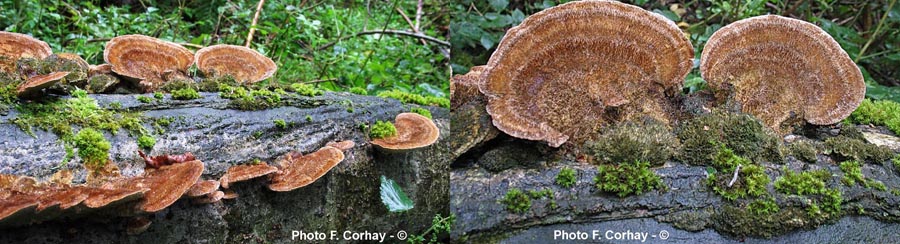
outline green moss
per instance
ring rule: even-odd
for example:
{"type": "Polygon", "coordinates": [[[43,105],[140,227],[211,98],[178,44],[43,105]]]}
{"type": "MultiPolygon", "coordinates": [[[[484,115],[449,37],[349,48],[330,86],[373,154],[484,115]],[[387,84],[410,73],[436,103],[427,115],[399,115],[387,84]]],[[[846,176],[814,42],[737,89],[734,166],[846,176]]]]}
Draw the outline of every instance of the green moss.
{"type": "Polygon", "coordinates": [[[191,88],[183,88],[185,89],[181,89],[175,90],[171,92],[172,98],[172,99],[177,100],[189,100],[198,99],[202,97],[200,95],[195,89],[191,88]]]}
{"type": "Polygon", "coordinates": [[[609,164],[621,162],[633,162],[637,161],[648,162],[654,165],[662,165],[674,155],[678,151],[679,143],[678,139],[671,133],[666,125],[655,121],[636,123],[628,122],[617,125],[610,128],[605,128],[597,139],[586,143],[587,153],[592,154],[597,162],[609,164]]]}
{"type": "Polygon", "coordinates": [[[780,209],[773,199],[769,198],[770,199],[758,199],[748,204],[747,209],[750,212],[757,215],[765,215],[774,214],[780,211],[780,209]]]}
{"type": "Polygon", "coordinates": [[[393,136],[397,134],[395,126],[391,122],[383,121],[378,121],[372,126],[369,134],[372,139],[376,139],[388,137],[393,136]]]}
{"type": "Polygon", "coordinates": [[[653,189],[663,189],[665,186],[660,178],[649,168],[650,164],[646,162],[636,162],[632,163],[622,163],[618,165],[602,165],[598,166],[598,173],[594,180],[596,188],[604,192],[616,193],[620,197],[625,197],[629,195],[638,195],[653,189]]]}
{"type": "Polygon", "coordinates": [[[31,128],[35,127],[53,132],[65,141],[69,141],[72,132],[71,127],[75,125],[82,127],[108,131],[114,134],[120,129],[125,129],[135,135],[141,135],[146,134],[146,129],[142,127],[140,113],[123,113],[100,108],[96,101],[88,96],[84,90],[77,90],[73,92],[73,97],[68,99],[52,99],[39,103],[26,103],[17,105],[17,109],[20,113],[17,118],[10,121],[28,133],[33,135],[31,128]]]}
{"type": "Polygon", "coordinates": [[[120,109],[122,108],[122,104],[119,102],[113,102],[109,104],[109,108],[112,109],[120,109]]]}
{"type": "Polygon", "coordinates": [[[696,165],[705,165],[717,151],[719,143],[723,143],[738,155],[756,162],[764,161],[773,162],[781,162],[783,158],[780,138],[776,136],[756,119],[749,115],[717,111],[697,117],[680,124],[675,131],[677,137],[681,140],[682,150],[678,157],[683,162],[696,165]]]}
{"type": "Polygon", "coordinates": [[[891,189],[891,194],[893,194],[895,196],[900,196],[900,189],[899,189],[893,188],[895,189],[891,189]]]}
{"type": "Polygon", "coordinates": [[[810,203],[806,210],[812,218],[829,218],[839,215],[841,210],[842,196],[840,190],[826,188],[826,181],[831,178],[830,172],[823,170],[806,171],[801,173],[796,173],[785,168],[783,175],[777,178],[774,185],[776,190],[782,193],[810,197],[810,203]],[[823,205],[820,208],[819,204],[823,205]]]}
{"type": "Polygon", "coordinates": [[[311,85],[302,83],[293,83],[295,84],[291,84],[291,88],[292,88],[294,93],[295,92],[303,96],[318,96],[323,94],[324,93],[320,90],[311,85]]]}
{"type": "Polygon", "coordinates": [[[857,124],[867,124],[882,125],[887,127],[896,134],[900,134],[900,103],[888,100],[881,100],[873,101],[869,99],[865,99],[847,119],[850,122],[857,124]]]}
{"type": "Polygon", "coordinates": [[[531,205],[531,200],[528,195],[519,189],[513,188],[508,190],[506,194],[500,201],[500,203],[506,205],[506,209],[511,212],[516,213],[525,213],[530,209],[531,205]]]}
{"type": "Polygon", "coordinates": [[[278,120],[273,120],[273,122],[278,129],[284,130],[288,128],[288,125],[285,121],[281,119],[276,119],[278,120]]]}
{"type": "Polygon", "coordinates": [[[154,100],[150,97],[140,95],[136,97],[137,100],[142,103],[152,103],[153,101],[154,100]]]}
{"type": "Polygon", "coordinates": [[[889,148],[867,143],[864,141],[858,139],[854,139],[844,136],[838,136],[825,139],[825,147],[830,150],[832,154],[841,157],[838,159],[844,159],[853,160],[861,162],[866,161],[879,163],[884,162],[894,157],[893,151],[889,148]]]}
{"type": "Polygon", "coordinates": [[[845,185],[850,186],[856,185],[856,183],[863,184],[865,183],[861,170],[861,166],[860,166],[859,162],[853,161],[845,161],[840,163],[840,169],[843,171],[844,175],[842,178],[842,181],[845,185]]]}
{"type": "Polygon", "coordinates": [[[142,148],[150,150],[151,149],[155,146],[156,141],[154,137],[146,135],[143,135],[138,138],[137,142],[139,147],[142,148]]]}
{"type": "Polygon", "coordinates": [[[566,188],[569,188],[575,185],[576,181],[576,173],[574,169],[568,168],[562,168],[556,177],[556,184],[566,188]]]}
{"type": "Polygon", "coordinates": [[[164,98],[164,94],[161,92],[155,92],[154,94],[154,98],[156,98],[156,99],[160,100],[164,98]]]}
{"type": "Polygon", "coordinates": [[[798,208],[792,207],[781,209],[773,214],[758,214],[759,208],[751,208],[753,207],[742,208],[725,205],[713,219],[716,230],[722,233],[738,237],[754,236],[766,238],[777,236],[799,229],[816,226],[825,222],[821,219],[811,218],[805,210],[798,208]]]}
{"type": "Polygon", "coordinates": [[[360,95],[368,95],[368,93],[366,89],[361,87],[352,87],[349,91],[352,93],[360,95]]]}
{"type": "Polygon", "coordinates": [[[432,115],[430,111],[426,109],[417,107],[415,107],[411,109],[411,112],[419,114],[430,119],[433,119],[432,115]]]}
{"type": "Polygon", "coordinates": [[[306,115],[305,121],[306,120],[308,122],[312,122],[313,120],[312,116],[310,115],[306,115]]]}
{"type": "Polygon", "coordinates": [[[404,103],[409,103],[430,106],[438,106],[442,107],[449,108],[450,104],[450,100],[445,98],[431,97],[425,97],[417,94],[413,94],[404,92],[397,90],[393,90],[389,91],[384,91],[377,94],[378,97],[389,98],[395,99],[400,101],[404,103]]]}
{"type": "Polygon", "coordinates": [[[891,161],[894,167],[895,172],[900,172],[900,154],[899,154],[892,157],[891,161]]]}
{"type": "Polygon", "coordinates": [[[108,153],[111,146],[109,142],[104,137],[102,133],[90,128],[85,128],[78,132],[73,139],[74,146],[78,149],[78,154],[87,169],[101,169],[107,162],[109,157],[108,153]]]}
{"type": "Polygon", "coordinates": [[[766,187],[770,181],[769,177],[761,166],[755,165],[748,159],[738,156],[731,150],[723,146],[720,146],[719,152],[714,156],[712,166],[717,169],[715,173],[710,173],[707,179],[707,183],[716,193],[729,200],[735,200],[739,198],[751,197],[757,197],[767,194],[766,187]],[[738,165],[741,165],[737,180],[730,187],[728,185],[734,177],[734,173],[738,165]]]}
{"type": "Polygon", "coordinates": [[[282,95],[286,95],[285,91],[281,89],[269,90],[265,88],[257,89],[248,89],[238,86],[230,86],[222,83],[219,87],[220,97],[232,100],[229,105],[229,106],[236,109],[243,110],[261,110],[284,105],[282,104],[282,95]]]}
{"type": "Polygon", "coordinates": [[[797,140],[789,145],[788,148],[791,156],[793,156],[798,159],[806,162],[813,163],[817,162],[817,155],[819,151],[816,145],[812,142],[808,140],[797,140]]]}
{"type": "Polygon", "coordinates": [[[550,189],[544,188],[546,189],[538,190],[530,190],[528,193],[532,200],[549,200],[547,204],[547,206],[553,209],[557,208],[557,206],[555,200],[553,191],[550,189]]]}

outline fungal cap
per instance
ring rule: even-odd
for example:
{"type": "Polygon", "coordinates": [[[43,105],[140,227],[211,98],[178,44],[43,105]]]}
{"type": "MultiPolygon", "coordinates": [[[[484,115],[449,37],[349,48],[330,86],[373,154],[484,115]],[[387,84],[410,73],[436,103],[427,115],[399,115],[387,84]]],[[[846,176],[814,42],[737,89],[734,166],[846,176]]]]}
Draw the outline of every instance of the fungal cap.
{"type": "Polygon", "coordinates": [[[224,196],[225,195],[223,191],[215,191],[208,194],[207,194],[203,197],[194,199],[192,203],[199,204],[207,204],[212,203],[219,202],[224,196]]]}
{"type": "Polygon", "coordinates": [[[355,146],[355,143],[351,140],[347,140],[343,141],[339,141],[331,142],[326,143],[326,146],[329,146],[334,147],[343,151],[347,151],[355,146]]]}
{"type": "Polygon", "coordinates": [[[130,78],[134,81],[139,81],[141,86],[148,91],[154,90],[166,81],[163,76],[168,73],[175,72],[185,73],[192,64],[194,56],[188,49],[174,43],[143,35],[124,35],[113,38],[107,42],[104,51],[104,61],[112,65],[112,71],[122,76],[130,78]]]}
{"type": "Polygon", "coordinates": [[[227,190],[227,189],[223,191],[224,193],[222,199],[224,199],[228,200],[237,198],[239,195],[235,192],[231,190],[227,190]]]}
{"type": "Polygon", "coordinates": [[[189,197],[198,197],[209,194],[214,192],[218,189],[220,185],[219,181],[213,180],[204,180],[196,182],[189,190],[184,194],[189,197]]]}
{"type": "Polygon", "coordinates": [[[344,159],[344,155],[341,150],[330,146],[325,146],[317,151],[307,155],[298,156],[298,154],[288,153],[283,159],[281,172],[277,172],[272,175],[271,182],[268,186],[270,190],[279,192],[290,191],[311,184],[324,175],[344,159]]]}
{"type": "Polygon", "coordinates": [[[265,163],[261,163],[257,164],[253,164],[237,165],[230,167],[224,175],[220,179],[221,187],[227,189],[231,183],[237,182],[244,181],[267,175],[278,171],[278,168],[269,165],[265,163]]]}
{"type": "Polygon", "coordinates": [[[194,58],[199,70],[209,77],[217,77],[227,75],[231,76],[237,81],[244,83],[255,83],[271,77],[276,72],[277,68],[276,64],[269,58],[249,48],[242,46],[220,44],[207,47],[198,50],[194,58]]]}
{"type": "Polygon", "coordinates": [[[108,74],[112,73],[112,65],[107,63],[103,63],[105,64],[94,65],[90,65],[89,68],[89,76],[91,76],[103,74],[108,74]]]}
{"type": "Polygon", "coordinates": [[[146,212],[156,212],[170,205],[180,198],[184,193],[188,191],[193,184],[198,181],[200,176],[203,172],[204,166],[202,162],[198,160],[162,166],[158,169],[146,169],[141,181],[138,184],[145,188],[149,188],[139,206],[140,209],[146,212]]]}
{"type": "Polygon", "coordinates": [[[440,132],[432,120],[416,113],[401,113],[396,116],[394,123],[397,130],[397,134],[393,136],[384,138],[374,139],[372,143],[382,148],[390,150],[403,150],[414,149],[428,146],[436,142],[439,136],[440,132]]]}
{"type": "Polygon", "coordinates": [[[120,203],[129,202],[141,198],[148,189],[143,189],[130,186],[120,186],[115,188],[91,188],[86,190],[89,192],[89,197],[84,200],[84,205],[90,208],[99,208],[111,205],[115,205],[120,203]]]}
{"type": "Polygon", "coordinates": [[[19,58],[32,58],[40,60],[52,55],[52,50],[47,43],[24,34],[0,31],[0,72],[11,73],[16,72],[16,63],[19,58]]]}
{"type": "Polygon", "coordinates": [[[52,206],[59,206],[60,209],[68,209],[83,202],[89,195],[84,191],[85,187],[68,187],[60,189],[55,189],[43,194],[42,195],[39,200],[39,204],[36,210],[40,211],[52,206]]]}
{"type": "Polygon", "coordinates": [[[778,130],[790,116],[801,117],[811,124],[823,125],[836,123],[847,117],[864,100],[865,86],[861,72],[847,54],[833,38],[820,28],[808,22],[774,15],[765,15],[737,21],[722,28],[711,36],[702,53],[700,69],[703,77],[714,91],[732,91],[742,110],[761,119],[769,127],[778,130]]]}
{"type": "Polygon", "coordinates": [[[455,109],[463,104],[482,96],[481,92],[479,90],[479,86],[484,80],[484,71],[486,67],[482,65],[483,66],[475,66],[471,68],[468,73],[460,75],[454,75],[451,79],[450,85],[451,101],[451,109],[455,109]]]}
{"type": "Polygon", "coordinates": [[[21,84],[17,88],[17,96],[23,98],[32,97],[40,93],[44,89],[49,87],[55,84],[67,76],[71,72],[54,72],[44,75],[39,75],[28,78],[27,81],[21,84]]]}

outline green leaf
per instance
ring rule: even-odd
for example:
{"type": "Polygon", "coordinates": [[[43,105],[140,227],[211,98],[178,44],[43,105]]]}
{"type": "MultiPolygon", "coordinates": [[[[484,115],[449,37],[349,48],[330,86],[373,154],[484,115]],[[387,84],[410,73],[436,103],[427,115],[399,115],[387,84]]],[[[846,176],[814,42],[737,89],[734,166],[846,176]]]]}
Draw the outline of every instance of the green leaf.
{"type": "Polygon", "coordinates": [[[381,179],[381,197],[383,204],[387,207],[390,212],[401,212],[406,211],[414,207],[413,203],[407,196],[396,182],[382,175],[380,179],[381,179]]]}
{"type": "Polygon", "coordinates": [[[489,50],[493,47],[494,43],[490,36],[486,35],[480,37],[480,43],[485,49],[489,50]]]}
{"type": "Polygon", "coordinates": [[[505,9],[508,5],[509,4],[508,0],[490,0],[490,4],[493,9],[497,11],[501,11],[505,9]]]}

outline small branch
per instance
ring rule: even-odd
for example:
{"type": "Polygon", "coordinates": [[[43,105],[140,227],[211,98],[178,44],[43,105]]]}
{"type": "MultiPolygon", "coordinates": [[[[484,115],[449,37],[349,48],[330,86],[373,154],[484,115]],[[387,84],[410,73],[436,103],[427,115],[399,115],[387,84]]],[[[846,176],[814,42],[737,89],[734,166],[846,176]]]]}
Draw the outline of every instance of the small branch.
{"type": "Polygon", "coordinates": [[[338,81],[338,79],[336,78],[330,78],[326,79],[320,79],[309,81],[302,82],[302,83],[307,84],[312,84],[316,83],[329,82],[338,81]]]}
{"type": "Polygon", "coordinates": [[[888,6],[887,9],[879,21],[874,32],[869,38],[869,39],[865,44],[858,54],[856,58],[855,63],[858,62],[872,43],[880,33],[882,27],[888,15],[891,11],[893,7],[897,0],[892,0],[888,6]]]}
{"type": "Polygon", "coordinates": [[[204,48],[206,46],[196,44],[188,43],[177,43],[182,46],[189,47],[193,48],[200,49],[204,48]]]}
{"type": "Polygon", "coordinates": [[[254,34],[259,16],[262,9],[263,3],[264,5],[265,0],[260,0],[257,6],[256,11],[252,20],[250,28],[245,45],[245,47],[249,47],[250,44],[253,38],[253,34],[254,34]]]}
{"type": "Polygon", "coordinates": [[[342,37],[337,40],[328,43],[317,48],[317,50],[323,50],[328,48],[334,45],[338,42],[351,38],[365,35],[378,34],[390,34],[397,35],[414,37],[438,44],[443,46],[450,47],[450,43],[446,41],[441,40],[434,37],[429,36],[401,30],[384,30],[380,31],[365,31],[361,32],[351,35],[342,37]]]}
{"type": "Polygon", "coordinates": [[[422,9],[423,10],[424,1],[422,0],[418,0],[417,5],[417,9],[415,19],[415,24],[414,28],[413,28],[416,33],[419,33],[420,27],[420,21],[423,13],[422,9]]]}
{"type": "MultiPolygon", "coordinates": [[[[413,30],[415,33],[420,34],[421,34],[418,30],[417,24],[414,24],[405,13],[403,10],[398,7],[394,9],[400,13],[403,18],[413,30]]],[[[427,45],[426,41],[422,39],[420,39],[423,45],[427,45]]]]}
{"type": "Polygon", "coordinates": [[[727,187],[732,187],[732,186],[736,181],[738,178],[739,173],[742,165],[738,164],[734,172],[733,178],[731,180],[728,184],[727,187]]]}

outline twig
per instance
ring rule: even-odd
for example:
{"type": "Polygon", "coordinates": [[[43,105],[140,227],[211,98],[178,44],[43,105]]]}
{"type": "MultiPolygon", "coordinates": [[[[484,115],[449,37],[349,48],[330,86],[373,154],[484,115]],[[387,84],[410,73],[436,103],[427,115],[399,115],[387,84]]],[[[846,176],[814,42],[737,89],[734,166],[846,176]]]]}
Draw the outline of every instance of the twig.
{"type": "Polygon", "coordinates": [[[444,46],[449,47],[451,43],[429,36],[410,32],[401,30],[384,30],[380,31],[365,31],[361,32],[351,35],[342,37],[337,40],[328,43],[317,48],[317,50],[323,50],[328,48],[334,45],[338,42],[351,38],[365,35],[378,34],[389,34],[407,36],[419,38],[431,42],[444,46]]]}
{"type": "Polygon", "coordinates": [[[302,82],[302,83],[307,84],[319,83],[326,82],[331,82],[339,80],[336,78],[329,78],[327,79],[320,79],[309,81],[302,82]]]}
{"type": "MultiPolygon", "coordinates": [[[[400,13],[403,18],[413,30],[414,32],[418,34],[420,33],[417,28],[417,24],[414,24],[405,13],[403,10],[398,7],[394,9],[400,13]]],[[[423,45],[427,45],[426,41],[422,39],[420,39],[423,45]]]]}
{"type": "Polygon", "coordinates": [[[418,0],[417,5],[417,9],[415,19],[415,24],[414,28],[413,28],[415,32],[419,33],[420,28],[420,21],[423,13],[422,9],[424,4],[423,0],[418,0]]]}
{"type": "Polygon", "coordinates": [[[858,62],[868,48],[876,38],[878,36],[881,29],[888,15],[891,11],[893,7],[897,0],[892,0],[888,6],[887,9],[879,21],[874,32],[869,38],[869,39],[860,51],[856,57],[856,61],[855,59],[854,62],[858,62]]]}
{"type": "Polygon", "coordinates": [[[265,0],[260,0],[257,6],[256,11],[252,20],[250,28],[245,45],[245,47],[249,47],[250,44],[253,38],[253,34],[254,34],[259,16],[262,9],[263,3],[264,5],[265,0]]]}
{"type": "Polygon", "coordinates": [[[204,48],[206,46],[196,44],[188,43],[176,43],[182,46],[189,47],[193,48],[200,49],[204,48]]]}
{"type": "Polygon", "coordinates": [[[732,186],[736,181],[738,179],[738,175],[740,171],[742,165],[738,164],[734,172],[733,177],[729,183],[728,183],[727,187],[732,187],[732,186]]]}

